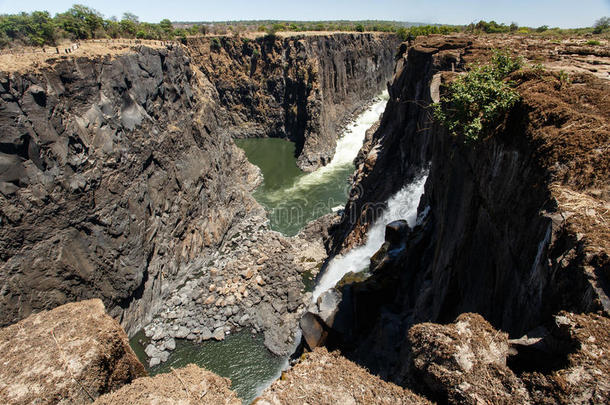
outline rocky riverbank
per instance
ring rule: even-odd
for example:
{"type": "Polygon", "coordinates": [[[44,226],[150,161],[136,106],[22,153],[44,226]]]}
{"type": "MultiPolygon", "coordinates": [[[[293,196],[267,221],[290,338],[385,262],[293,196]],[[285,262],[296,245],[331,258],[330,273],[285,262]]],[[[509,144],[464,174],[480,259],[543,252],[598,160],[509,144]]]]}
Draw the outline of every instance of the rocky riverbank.
{"type": "Polygon", "coordinates": [[[175,346],[175,339],[186,339],[197,342],[213,339],[223,340],[226,334],[248,327],[253,333],[264,333],[266,347],[276,354],[287,355],[291,353],[297,331],[298,320],[311,298],[311,293],[305,292],[302,279],[306,276],[315,276],[326,256],[321,236],[323,231],[318,234],[309,232],[289,238],[268,229],[268,222],[262,209],[260,213],[241,222],[239,227],[230,231],[223,246],[207,260],[196,262],[197,270],[185,283],[170,294],[158,314],[144,330],[151,341],[146,350],[151,367],[166,360],[175,346]]]}

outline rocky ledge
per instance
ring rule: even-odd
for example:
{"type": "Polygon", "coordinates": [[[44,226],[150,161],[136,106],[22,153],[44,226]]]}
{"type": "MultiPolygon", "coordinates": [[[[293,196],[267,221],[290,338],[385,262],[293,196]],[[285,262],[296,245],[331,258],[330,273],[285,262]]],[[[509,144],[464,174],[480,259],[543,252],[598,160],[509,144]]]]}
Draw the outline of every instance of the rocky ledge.
{"type": "Polygon", "coordinates": [[[330,353],[325,348],[317,348],[313,352],[303,355],[299,363],[290,370],[286,372],[255,400],[256,405],[305,404],[372,404],[431,404],[428,400],[394,384],[386,382],[368,372],[363,368],[346,359],[336,352],[330,353]]]}
{"type": "Polygon", "coordinates": [[[38,313],[10,326],[0,330],[0,351],[2,355],[0,371],[0,402],[7,404],[82,404],[89,403],[99,396],[117,389],[133,380],[146,374],[144,368],[130,348],[127,336],[116,320],[107,315],[103,303],[98,299],[63,305],[50,311],[38,313]]]}
{"type": "Polygon", "coordinates": [[[102,396],[95,401],[93,405],[138,405],[161,404],[179,404],[184,405],[209,404],[240,405],[242,402],[230,388],[230,380],[220,377],[215,374],[191,364],[183,368],[172,370],[172,372],[151,377],[141,378],[115,392],[102,396]]]}

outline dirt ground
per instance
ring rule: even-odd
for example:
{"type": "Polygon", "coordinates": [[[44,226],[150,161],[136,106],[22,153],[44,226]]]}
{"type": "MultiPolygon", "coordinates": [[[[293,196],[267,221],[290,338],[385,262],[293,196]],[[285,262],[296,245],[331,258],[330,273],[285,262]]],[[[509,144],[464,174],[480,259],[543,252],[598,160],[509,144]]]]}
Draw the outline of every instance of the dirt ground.
{"type": "MultiPolygon", "coordinates": [[[[0,71],[11,73],[16,72],[37,71],[45,67],[52,65],[60,60],[82,57],[92,58],[113,57],[133,51],[137,51],[137,47],[141,45],[156,48],[163,47],[166,45],[161,45],[161,41],[154,41],[138,40],[139,44],[134,40],[121,40],[112,42],[90,42],[88,41],[80,42],[78,48],[73,50],[72,53],[66,54],[63,50],[71,46],[60,46],[60,54],[48,53],[53,51],[56,47],[46,47],[46,54],[37,49],[37,53],[5,53],[0,54],[0,71]]],[[[34,51],[34,48],[25,49],[26,52],[34,51]]]]}

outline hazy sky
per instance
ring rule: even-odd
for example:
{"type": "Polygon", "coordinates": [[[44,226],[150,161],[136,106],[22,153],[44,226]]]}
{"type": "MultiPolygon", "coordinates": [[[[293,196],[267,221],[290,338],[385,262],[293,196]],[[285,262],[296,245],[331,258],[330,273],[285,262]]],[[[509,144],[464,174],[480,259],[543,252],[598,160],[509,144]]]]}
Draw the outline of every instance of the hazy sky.
{"type": "Polygon", "coordinates": [[[369,19],[458,24],[465,24],[483,19],[507,23],[516,22],[521,25],[532,26],[546,25],[564,27],[577,27],[590,26],[602,16],[610,16],[610,0],[463,0],[351,0],[303,0],[299,1],[277,0],[209,0],[83,0],[79,1],[69,0],[0,0],[0,14],[13,13],[23,11],[46,10],[53,14],[65,11],[75,2],[95,8],[106,16],[121,16],[123,12],[129,11],[139,16],[141,21],[156,22],[164,18],[176,21],[207,21],[257,19],[300,20],[326,20],[343,19],[356,20],[369,19]]]}

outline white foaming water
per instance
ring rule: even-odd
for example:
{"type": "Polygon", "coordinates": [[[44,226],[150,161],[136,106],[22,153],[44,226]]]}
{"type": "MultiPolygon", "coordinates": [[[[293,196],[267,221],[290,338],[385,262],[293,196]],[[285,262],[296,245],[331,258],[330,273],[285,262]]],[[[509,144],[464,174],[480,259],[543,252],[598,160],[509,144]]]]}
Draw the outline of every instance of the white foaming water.
{"type": "Polygon", "coordinates": [[[310,173],[298,178],[292,186],[286,189],[279,190],[269,195],[269,200],[282,200],[284,196],[289,195],[309,189],[327,181],[337,172],[352,164],[363,144],[367,130],[378,120],[385,109],[389,96],[386,89],[378,96],[378,100],[346,127],[341,138],[337,142],[335,153],[330,163],[310,173]]]}
{"type": "Polygon", "coordinates": [[[371,256],[381,247],[385,240],[385,228],[388,223],[404,218],[412,228],[416,223],[417,217],[417,210],[427,177],[427,172],[424,172],[411,183],[400,190],[388,200],[386,209],[368,231],[366,244],[352,249],[344,255],[334,257],[313,292],[314,303],[320,295],[333,287],[349,272],[357,273],[363,270],[369,265],[371,256]]]}

